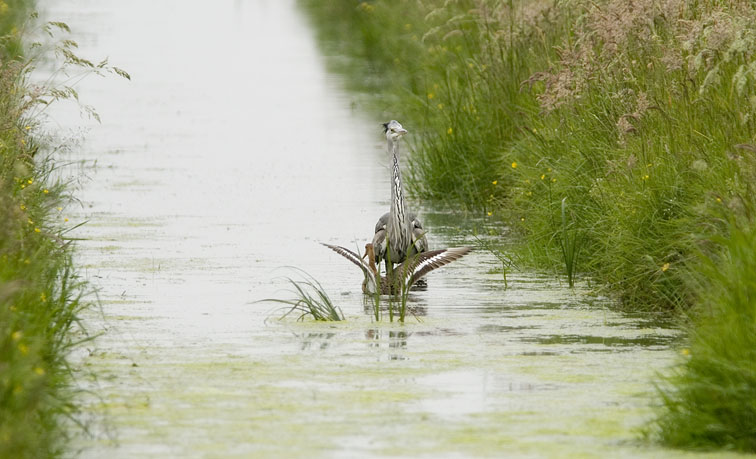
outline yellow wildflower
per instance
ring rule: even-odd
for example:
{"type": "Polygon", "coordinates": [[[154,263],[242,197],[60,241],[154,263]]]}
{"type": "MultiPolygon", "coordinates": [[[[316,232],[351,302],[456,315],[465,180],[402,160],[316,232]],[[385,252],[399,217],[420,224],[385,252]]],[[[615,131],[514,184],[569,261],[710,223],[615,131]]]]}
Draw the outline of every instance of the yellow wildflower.
{"type": "Polygon", "coordinates": [[[440,103],[438,105],[437,103],[437,107],[439,110],[443,110],[444,106],[444,104],[440,103]]]}
{"type": "Polygon", "coordinates": [[[453,134],[453,130],[450,126],[447,131],[448,136],[449,135],[452,135],[453,134]]]}
{"type": "Polygon", "coordinates": [[[18,341],[22,338],[23,334],[23,332],[19,330],[18,330],[14,332],[13,332],[11,336],[14,341],[18,341]]]}
{"type": "Polygon", "coordinates": [[[554,183],[558,180],[556,178],[552,178],[552,183],[554,183]]]}
{"type": "Polygon", "coordinates": [[[26,206],[22,204],[21,203],[20,208],[22,211],[25,210],[26,210],[26,206]]]}
{"type": "Polygon", "coordinates": [[[516,162],[512,162],[511,166],[513,169],[517,167],[517,163],[516,162]]]}
{"type": "Polygon", "coordinates": [[[44,302],[48,299],[47,298],[44,292],[40,294],[40,298],[42,302],[44,302]]]}
{"type": "Polygon", "coordinates": [[[31,178],[27,180],[28,185],[29,184],[32,184],[33,182],[33,178],[32,180],[31,178]]]}
{"type": "Polygon", "coordinates": [[[649,179],[649,175],[647,174],[642,177],[642,178],[644,181],[649,179]]]}
{"type": "Polygon", "coordinates": [[[488,211],[487,214],[487,216],[492,216],[492,212],[490,211],[488,211]]]}
{"type": "Polygon", "coordinates": [[[524,222],[525,220],[525,218],[523,217],[521,217],[521,221],[524,222]]]}
{"type": "Polygon", "coordinates": [[[690,350],[688,348],[684,348],[679,352],[683,355],[686,356],[690,355],[690,350]]]}
{"type": "Polygon", "coordinates": [[[31,129],[31,126],[25,126],[24,129],[28,131],[29,130],[31,129]]]}
{"type": "Polygon", "coordinates": [[[429,99],[433,99],[435,96],[436,95],[432,92],[430,92],[427,94],[427,98],[429,99]]]}
{"type": "Polygon", "coordinates": [[[44,194],[48,194],[49,192],[49,190],[48,189],[44,189],[43,192],[44,194]]]}
{"type": "Polygon", "coordinates": [[[662,272],[666,272],[669,268],[670,266],[670,262],[669,264],[668,262],[663,265],[662,264],[661,270],[662,272]]]}
{"type": "Polygon", "coordinates": [[[496,180],[492,181],[493,186],[494,185],[497,185],[498,181],[496,180]]]}
{"type": "Polygon", "coordinates": [[[721,203],[722,201],[720,197],[717,197],[716,199],[717,203],[721,203]]]}
{"type": "Polygon", "coordinates": [[[545,178],[545,174],[542,174],[540,178],[542,180],[546,179],[545,178]]]}
{"type": "Polygon", "coordinates": [[[35,367],[34,370],[34,371],[37,375],[42,376],[45,374],[45,370],[43,368],[39,367],[35,367]]]}
{"type": "Polygon", "coordinates": [[[40,229],[35,227],[34,231],[37,233],[40,233],[41,231],[40,229]]]}

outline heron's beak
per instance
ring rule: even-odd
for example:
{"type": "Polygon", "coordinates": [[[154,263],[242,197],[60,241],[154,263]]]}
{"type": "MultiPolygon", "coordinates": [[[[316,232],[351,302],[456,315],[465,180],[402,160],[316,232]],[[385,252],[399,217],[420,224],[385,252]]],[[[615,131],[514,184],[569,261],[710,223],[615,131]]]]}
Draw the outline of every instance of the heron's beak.
{"type": "Polygon", "coordinates": [[[408,131],[405,129],[402,128],[398,130],[395,132],[401,136],[405,135],[408,131]]]}

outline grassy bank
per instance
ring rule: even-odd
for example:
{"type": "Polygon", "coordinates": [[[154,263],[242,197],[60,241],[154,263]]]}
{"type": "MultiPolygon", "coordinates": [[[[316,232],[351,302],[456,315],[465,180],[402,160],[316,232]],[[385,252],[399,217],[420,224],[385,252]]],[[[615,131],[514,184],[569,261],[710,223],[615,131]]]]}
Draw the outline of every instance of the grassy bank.
{"type": "MultiPolygon", "coordinates": [[[[752,2],[579,0],[520,1],[462,0],[445,2],[385,1],[358,2],[345,0],[322,2],[301,0],[316,25],[327,54],[350,56],[351,60],[331,59],[336,69],[349,75],[349,85],[365,94],[369,109],[380,113],[381,118],[397,118],[412,130],[409,189],[422,200],[459,206],[501,222],[502,235],[515,235],[520,257],[535,266],[558,271],[570,280],[575,273],[596,279],[629,310],[684,311],[718,329],[721,335],[729,334],[725,311],[740,308],[733,300],[721,299],[713,314],[698,287],[708,259],[724,264],[722,254],[748,238],[732,238],[731,221],[748,233],[753,220],[747,209],[753,208],[756,146],[756,7],[752,2]]],[[[753,371],[720,348],[718,358],[731,363],[736,372],[753,371]]],[[[756,420],[739,423],[741,436],[754,436],[756,420]]],[[[731,395],[736,404],[749,405],[741,396],[754,390],[753,381],[746,391],[731,395]]],[[[682,395],[695,377],[677,380],[682,395]]],[[[722,438],[712,438],[710,445],[732,445],[722,438]]],[[[734,447],[753,450],[753,443],[739,442],[734,447]]],[[[752,346],[754,341],[744,338],[733,345],[752,346]]],[[[665,431],[671,431],[672,418],[667,417],[665,431]]],[[[739,284],[726,284],[740,292],[739,284]]]]}
{"type": "Polygon", "coordinates": [[[63,24],[40,24],[30,19],[30,6],[24,2],[0,1],[0,33],[2,37],[0,51],[0,457],[27,458],[56,457],[64,452],[72,419],[76,412],[73,376],[67,360],[70,351],[86,336],[77,320],[77,314],[87,305],[81,301],[86,286],[77,276],[72,263],[72,247],[65,234],[71,226],[63,216],[63,207],[68,200],[66,185],[51,178],[56,164],[47,146],[38,141],[39,121],[45,107],[54,100],[76,96],[66,88],[41,86],[30,82],[31,71],[42,56],[56,52],[65,57],[67,68],[82,66],[73,55],[66,56],[76,45],[72,42],[62,42],[49,49],[40,44],[30,45],[31,53],[21,54],[22,46],[31,26],[38,32],[54,34],[67,29],[63,24]]]}
{"type": "Polygon", "coordinates": [[[756,334],[753,329],[756,321],[756,226],[743,227],[737,223],[730,223],[730,235],[718,240],[722,250],[714,258],[704,257],[698,270],[695,289],[699,298],[698,312],[689,329],[689,346],[681,350],[685,360],[662,387],[665,410],[657,421],[658,429],[651,434],[674,446],[710,448],[714,445],[742,451],[756,452],[756,334]]]}

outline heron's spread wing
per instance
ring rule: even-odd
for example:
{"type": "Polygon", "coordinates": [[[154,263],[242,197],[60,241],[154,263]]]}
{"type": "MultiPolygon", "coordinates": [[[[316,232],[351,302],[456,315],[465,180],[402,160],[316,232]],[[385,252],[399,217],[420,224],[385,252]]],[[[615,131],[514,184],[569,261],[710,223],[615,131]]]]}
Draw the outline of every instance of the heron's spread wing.
{"type": "Polygon", "coordinates": [[[364,271],[369,270],[368,266],[361,257],[352,251],[343,247],[324,243],[320,243],[329,248],[347,259],[352,262],[359,267],[364,271]]]}
{"type": "Polygon", "coordinates": [[[359,267],[363,271],[364,275],[372,281],[375,286],[376,280],[374,274],[367,263],[358,255],[354,252],[350,250],[340,246],[332,245],[324,243],[320,243],[329,248],[339,254],[359,267]]]}
{"type": "Polygon", "coordinates": [[[426,274],[431,271],[446,265],[460,258],[470,252],[473,249],[469,247],[457,247],[423,252],[413,257],[402,265],[402,270],[405,282],[409,278],[408,286],[410,286],[426,274]]]}

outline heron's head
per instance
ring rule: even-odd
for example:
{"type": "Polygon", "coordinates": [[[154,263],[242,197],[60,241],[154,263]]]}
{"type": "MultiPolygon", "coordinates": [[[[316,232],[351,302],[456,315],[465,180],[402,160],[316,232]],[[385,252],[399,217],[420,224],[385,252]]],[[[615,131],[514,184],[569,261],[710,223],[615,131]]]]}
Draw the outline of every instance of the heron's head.
{"type": "Polygon", "coordinates": [[[385,134],[387,139],[394,142],[399,140],[403,135],[407,133],[407,130],[403,128],[399,122],[395,120],[391,120],[390,122],[383,124],[385,134]]]}

